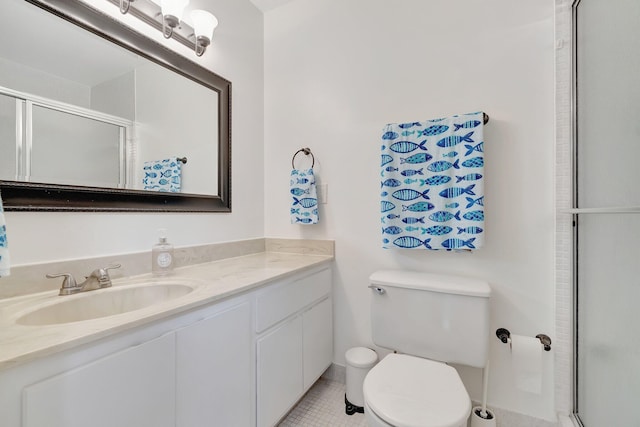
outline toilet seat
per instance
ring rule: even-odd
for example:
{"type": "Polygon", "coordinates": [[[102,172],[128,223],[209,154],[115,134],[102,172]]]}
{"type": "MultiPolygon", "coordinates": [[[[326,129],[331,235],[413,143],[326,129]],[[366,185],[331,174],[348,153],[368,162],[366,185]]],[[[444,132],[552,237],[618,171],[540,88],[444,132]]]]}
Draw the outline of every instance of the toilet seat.
{"type": "Polygon", "coordinates": [[[456,370],[446,364],[403,354],[389,354],[367,374],[363,387],[365,403],[381,420],[395,427],[457,427],[465,424],[471,410],[471,400],[456,370]]]}

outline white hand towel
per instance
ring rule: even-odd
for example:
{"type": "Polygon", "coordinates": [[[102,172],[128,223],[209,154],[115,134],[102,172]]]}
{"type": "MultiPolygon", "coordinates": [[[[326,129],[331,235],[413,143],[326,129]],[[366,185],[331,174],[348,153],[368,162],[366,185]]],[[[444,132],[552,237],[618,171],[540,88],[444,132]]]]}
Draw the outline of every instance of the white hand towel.
{"type": "Polygon", "coordinates": [[[314,224],[318,223],[318,204],[314,173],[312,168],[300,170],[294,168],[291,173],[290,184],[290,194],[292,198],[292,202],[290,210],[292,224],[314,224]]]}

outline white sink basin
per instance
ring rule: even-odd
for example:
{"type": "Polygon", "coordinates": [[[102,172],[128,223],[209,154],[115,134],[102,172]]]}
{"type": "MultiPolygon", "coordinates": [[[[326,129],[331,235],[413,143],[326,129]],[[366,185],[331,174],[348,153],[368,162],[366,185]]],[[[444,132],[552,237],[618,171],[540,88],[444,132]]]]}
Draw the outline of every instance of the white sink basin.
{"type": "Polygon", "coordinates": [[[134,285],[115,287],[86,292],[70,296],[60,296],[56,302],[29,312],[19,317],[16,322],[21,325],[38,326],[67,323],[95,319],[134,311],[183,296],[193,291],[193,287],[180,283],[149,283],[142,285],[134,285]]]}

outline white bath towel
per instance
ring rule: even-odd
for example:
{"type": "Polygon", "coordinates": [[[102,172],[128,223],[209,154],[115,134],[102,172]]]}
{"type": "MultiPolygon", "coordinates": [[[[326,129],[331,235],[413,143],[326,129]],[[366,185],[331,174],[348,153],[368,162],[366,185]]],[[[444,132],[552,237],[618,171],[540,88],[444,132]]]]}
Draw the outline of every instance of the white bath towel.
{"type": "Polygon", "coordinates": [[[384,128],[382,137],[381,184],[382,243],[384,248],[423,249],[443,250],[477,249],[484,244],[484,195],[483,112],[477,112],[421,122],[398,123],[389,124],[384,128]]]}

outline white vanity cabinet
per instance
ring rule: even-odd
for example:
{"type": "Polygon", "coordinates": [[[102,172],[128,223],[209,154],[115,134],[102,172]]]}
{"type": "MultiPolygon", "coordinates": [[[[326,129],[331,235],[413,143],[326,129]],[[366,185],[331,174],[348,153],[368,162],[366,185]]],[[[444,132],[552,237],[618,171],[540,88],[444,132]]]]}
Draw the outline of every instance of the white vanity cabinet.
{"type": "Polygon", "coordinates": [[[222,426],[245,427],[273,425],[288,411],[332,362],[331,270],[327,265],[263,285],[253,290],[182,313],[139,326],[1,371],[0,376],[0,427],[191,427],[222,426]]]}
{"type": "Polygon", "coordinates": [[[177,369],[176,384],[176,427],[223,426],[249,426],[253,424],[252,410],[253,404],[253,380],[251,320],[251,305],[249,300],[240,304],[211,315],[176,332],[177,369]]]}
{"type": "Polygon", "coordinates": [[[170,333],[145,343],[126,349],[50,378],[25,387],[23,393],[24,427],[111,427],[115,426],[130,427],[170,427],[174,425],[174,407],[175,355],[174,334],[170,333]]]}
{"type": "Polygon", "coordinates": [[[308,276],[271,286],[258,293],[256,297],[256,331],[259,335],[257,339],[257,427],[273,426],[284,416],[332,362],[333,354],[332,306],[331,301],[331,269],[325,269],[308,276]]]}

